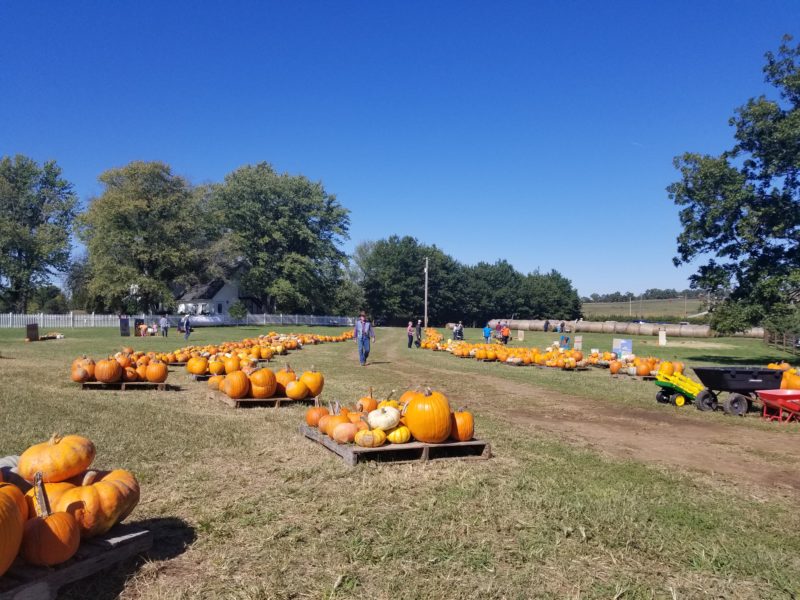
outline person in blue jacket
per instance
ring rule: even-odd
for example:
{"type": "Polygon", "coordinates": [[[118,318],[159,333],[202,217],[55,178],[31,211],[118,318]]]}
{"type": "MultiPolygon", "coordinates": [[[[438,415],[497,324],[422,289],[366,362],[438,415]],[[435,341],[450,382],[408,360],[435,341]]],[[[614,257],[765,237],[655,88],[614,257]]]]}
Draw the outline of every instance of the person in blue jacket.
{"type": "Polygon", "coordinates": [[[483,329],[483,336],[486,344],[490,343],[492,331],[488,321],[483,329]]]}
{"type": "Polygon", "coordinates": [[[365,366],[370,352],[370,342],[375,343],[375,335],[371,322],[367,320],[365,313],[362,310],[355,325],[354,332],[354,337],[357,343],[360,362],[361,366],[365,366]]]}

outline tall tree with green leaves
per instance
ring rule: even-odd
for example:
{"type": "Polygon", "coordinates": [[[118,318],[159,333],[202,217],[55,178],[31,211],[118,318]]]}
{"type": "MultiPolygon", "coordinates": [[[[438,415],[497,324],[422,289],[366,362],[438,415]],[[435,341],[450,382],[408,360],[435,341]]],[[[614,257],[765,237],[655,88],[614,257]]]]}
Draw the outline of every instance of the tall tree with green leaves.
{"type": "Polygon", "coordinates": [[[37,287],[47,284],[52,276],[68,268],[71,245],[70,236],[77,200],[71,184],[62,177],[62,171],[54,161],[48,161],[40,165],[30,158],[21,155],[0,158],[0,293],[9,307],[17,312],[26,312],[33,292],[37,287]]]}
{"type": "Polygon", "coordinates": [[[735,145],[718,156],[686,153],[674,160],[682,178],[667,188],[670,197],[680,208],[680,219],[683,230],[678,239],[678,253],[673,262],[678,265],[700,259],[705,261],[691,278],[693,287],[707,288],[713,295],[725,297],[725,306],[716,308],[711,325],[723,333],[732,332],[760,322],[772,313],[789,311],[791,304],[800,301],[800,135],[800,45],[792,46],[791,36],[785,36],[777,53],[767,52],[764,70],[765,80],[777,89],[780,99],[752,98],[736,110],[729,122],[735,129],[735,145]]]}
{"type": "Polygon", "coordinates": [[[246,294],[258,299],[272,312],[325,312],[331,308],[345,257],[339,245],[348,236],[349,212],[318,182],[313,182],[304,176],[277,173],[267,162],[242,167],[227,175],[223,183],[215,187],[212,201],[215,217],[242,262],[242,287],[246,294]]]}
{"type": "Polygon", "coordinates": [[[80,216],[78,234],[87,247],[89,273],[86,293],[93,308],[125,312],[156,309],[161,305],[170,308],[174,303],[174,287],[181,284],[189,285],[199,280],[205,267],[205,252],[213,240],[209,240],[211,224],[199,197],[184,178],[174,174],[169,166],[161,162],[134,161],[123,167],[107,170],[98,177],[104,188],[100,196],[92,199],[85,213],[80,216]]]}

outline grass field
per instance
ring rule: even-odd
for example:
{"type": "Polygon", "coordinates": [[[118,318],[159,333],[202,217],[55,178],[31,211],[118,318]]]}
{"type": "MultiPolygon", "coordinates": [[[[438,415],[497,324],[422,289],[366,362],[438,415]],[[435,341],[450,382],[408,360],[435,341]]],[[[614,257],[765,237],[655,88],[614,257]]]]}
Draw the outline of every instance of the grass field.
{"type": "Polygon", "coordinates": [[[586,302],[581,305],[584,318],[589,319],[596,316],[621,315],[627,315],[633,318],[642,317],[640,318],[670,316],[683,318],[687,316],[696,314],[704,310],[701,299],[689,299],[685,301],[681,299],[657,300],[647,300],[628,302],[586,302]]]}
{"type": "MultiPolygon", "coordinates": [[[[64,590],[67,598],[457,598],[791,598],[800,592],[800,531],[797,526],[796,488],[780,482],[766,486],[757,476],[771,469],[789,482],[800,481],[796,467],[781,462],[800,446],[797,427],[766,426],[756,418],[734,419],[654,404],[652,383],[612,381],[605,372],[570,373],[514,368],[455,358],[445,353],[406,349],[403,330],[380,329],[368,368],[359,367],[353,342],[309,347],[288,357],[298,371],[314,364],[326,374],[325,397],[351,404],[372,385],[380,394],[426,383],[447,393],[454,405],[468,404],[476,413],[477,436],[491,440],[495,457],[488,461],[346,467],[334,455],[298,436],[301,408],[232,410],[207,393],[205,384],[185,381],[182,372],[170,373],[170,380],[185,385],[182,392],[83,392],[68,382],[68,364],[83,352],[98,357],[119,349],[122,341],[113,330],[69,330],[65,340],[25,344],[19,331],[0,330],[0,423],[0,456],[15,453],[55,431],[82,433],[96,441],[99,466],[121,466],[135,471],[142,485],[142,501],[130,518],[153,529],[157,543],[146,560],[133,561],[64,590]],[[747,443],[752,469],[727,472],[662,461],[645,453],[625,454],[639,435],[666,440],[663,457],[680,453],[683,442],[668,443],[683,431],[699,444],[714,444],[724,463],[734,463],[747,443]]],[[[701,363],[761,364],[781,356],[752,339],[685,340],[661,353],[651,338],[634,340],[634,351],[701,363]]],[[[194,343],[239,339],[263,332],[255,328],[198,329],[194,343]]],[[[127,339],[143,350],[175,349],[180,339],[127,339]]],[[[584,336],[584,345],[609,348],[611,336],[584,336]]],[[[526,333],[525,345],[544,344],[553,336],[526,333]]]]}

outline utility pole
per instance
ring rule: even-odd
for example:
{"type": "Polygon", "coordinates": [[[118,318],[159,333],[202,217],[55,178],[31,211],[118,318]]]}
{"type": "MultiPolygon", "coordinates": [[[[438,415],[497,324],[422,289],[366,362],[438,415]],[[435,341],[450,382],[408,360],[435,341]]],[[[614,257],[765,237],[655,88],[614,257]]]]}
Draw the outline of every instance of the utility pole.
{"type": "Polygon", "coordinates": [[[425,261],[424,275],[425,277],[424,302],[424,327],[427,328],[428,326],[428,270],[429,272],[428,266],[429,260],[426,256],[425,261]]]}
{"type": "Polygon", "coordinates": [[[629,297],[629,317],[632,317],[632,294],[630,294],[629,297]]]}

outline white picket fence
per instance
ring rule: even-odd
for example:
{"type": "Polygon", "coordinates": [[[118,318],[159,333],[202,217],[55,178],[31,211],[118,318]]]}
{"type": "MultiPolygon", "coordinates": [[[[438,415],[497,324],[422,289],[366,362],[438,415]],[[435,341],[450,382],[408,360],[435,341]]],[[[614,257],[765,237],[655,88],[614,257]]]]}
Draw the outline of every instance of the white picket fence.
{"type": "MultiPolygon", "coordinates": [[[[40,331],[92,327],[119,327],[119,315],[74,313],[62,314],[26,314],[0,313],[0,328],[23,328],[30,324],[38,323],[40,331]]],[[[243,325],[301,325],[346,327],[354,325],[354,317],[306,315],[293,315],[249,314],[241,322],[229,316],[191,316],[191,327],[243,325]]],[[[158,322],[160,315],[140,315],[128,315],[131,327],[136,319],[142,319],[147,323],[158,322]]],[[[182,316],[169,316],[169,320],[173,327],[178,325],[182,316]]]]}

